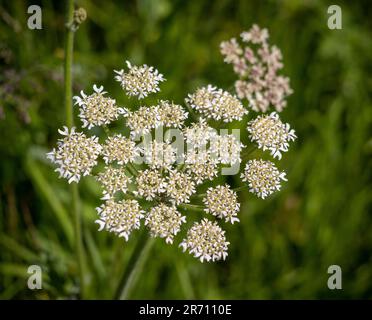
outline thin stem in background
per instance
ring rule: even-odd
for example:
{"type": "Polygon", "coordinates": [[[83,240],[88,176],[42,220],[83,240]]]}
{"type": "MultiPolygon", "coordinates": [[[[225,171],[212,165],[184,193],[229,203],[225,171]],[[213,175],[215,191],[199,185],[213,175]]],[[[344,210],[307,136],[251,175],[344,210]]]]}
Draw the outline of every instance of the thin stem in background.
{"type": "MultiPolygon", "coordinates": [[[[72,29],[74,10],[74,0],[67,0],[66,23],[65,50],[64,73],[64,95],[65,101],[66,123],[69,128],[72,128],[74,124],[73,115],[72,92],[72,72],[73,52],[74,32],[72,29]]],[[[84,256],[84,250],[82,240],[81,214],[79,204],[79,193],[77,184],[73,183],[70,188],[72,201],[71,209],[74,217],[75,249],[76,249],[77,262],[79,271],[80,293],[81,298],[85,297],[84,256]]]]}
{"type": "Polygon", "coordinates": [[[146,230],[142,230],[142,232],[139,238],[132,254],[122,277],[120,280],[117,290],[115,294],[115,299],[125,300],[128,299],[138,279],[139,275],[142,271],[150,250],[154,243],[154,239],[148,236],[146,230]]]}

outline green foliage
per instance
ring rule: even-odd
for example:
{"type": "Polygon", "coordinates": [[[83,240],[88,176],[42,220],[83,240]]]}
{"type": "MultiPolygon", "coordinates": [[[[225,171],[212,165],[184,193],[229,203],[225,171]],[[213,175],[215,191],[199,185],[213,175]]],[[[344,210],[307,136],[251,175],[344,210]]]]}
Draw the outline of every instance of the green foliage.
{"type": "MultiPolygon", "coordinates": [[[[372,298],[372,218],[371,214],[372,174],[372,63],[372,23],[367,13],[372,7],[368,1],[348,2],[342,0],[343,30],[327,29],[327,1],[242,1],[172,1],[168,0],[104,1],[81,1],[76,4],[86,9],[88,17],[76,33],[73,70],[74,92],[100,84],[123,105],[133,107],[136,102],[125,97],[119,86],[113,79],[113,69],[121,68],[126,60],[153,65],[167,78],[159,95],[146,101],[167,97],[181,104],[186,95],[200,85],[211,83],[226,89],[231,88],[235,77],[229,66],[224,64],[218,48],[220,42],[235,36],[255,23],[270,30],[271,42],[282,48],[286,72],[296,93],[290,97],[282,118],[294,127],[299,138],[277,166],[287,171],[288,180],[282,192],[264,201],[249,193],[241,193],[241,224],[225,227],[231,244],[227,261],[214,264],[201,263],[178,248],[156,240],[131,298],[201,298],[205,299],[310,298],[372,298]],[[341,265],[343,272],[343,290],[330,291],[327,287],[327,268],[333,264],[341,265]]],[[[68,210],[71,200],[67,183],[59,178],[43,155],[55,144],[58,128],[65,124],[65,113],[63,107],[63,60],[64,8],[62,2],[40,1],[43,12],[43,30],[27,30],[27,1],[10,1],[1,5],[0,36],[0,299],[29,298],[33,299],[74,298],[78,293],[78,271],[73,246],[72,216],[68,210]],[[31,291],[26,287],[27,267],[31,264],[40,264],[44,272],[43,290],[31,291]]],[[[87,298],[113,298],[140,233],[134,233],[128,243],[110,234],[97,231],[95,207],[99,204],[100,191],[94,180],[87,178],[80,187],[84,221],[83,239],[86,249],[88,291],[87,298]]],[[[239,186],[239,179],[229,178],[228,183],[239,186]]]]}

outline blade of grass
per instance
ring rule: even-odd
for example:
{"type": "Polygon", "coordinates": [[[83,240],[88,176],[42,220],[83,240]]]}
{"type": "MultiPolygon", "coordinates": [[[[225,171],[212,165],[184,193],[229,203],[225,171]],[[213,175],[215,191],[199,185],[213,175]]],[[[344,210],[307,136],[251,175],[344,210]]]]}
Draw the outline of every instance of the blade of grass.
{"type": "Polygon", "coordinates": [[[51,208],[55,215],[70,245],[72,245],[73,241],[73,230],[70,217],[51,187],[47,180],[43,175],[40,169],[38,164],[29,157],[28,158],[25,163],[25,168],[31,180],[35,187],[39,190],[41,195],[47,202],[51,208]]]}

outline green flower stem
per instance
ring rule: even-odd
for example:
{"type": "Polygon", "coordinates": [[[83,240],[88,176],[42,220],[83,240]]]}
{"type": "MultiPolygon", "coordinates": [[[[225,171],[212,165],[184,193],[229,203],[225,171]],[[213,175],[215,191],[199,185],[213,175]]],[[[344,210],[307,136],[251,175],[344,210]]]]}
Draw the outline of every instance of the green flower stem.
{"type": "MultiPolygon", "coordinates": [[[[73,127],[74,123],[73,118],[72,89],[72,71],[73,51],[74,33],[71,27],[73,22],[74,6],[74,0],[68,0],[67,4],[66,23],[65,50],[64,73],[64,93],[66,117],[66,123],[69,128],[73,127]]],[[[77,184],[73,183],[70,188],[72,200],[72,204],[71,208],[74,218],[75,247],[77,258],[77,262],[79,271],[80,291],[80,297],[85,298],[85,287],[84,249],[82,239],[81,214],[79,206],[79,193],[77,184]]]]}
{"type": "Polygon", "coordinates": [[[197,211],[204,211],[204,207],[199,205],[187,204],[181,204],[178,206],[185,209],[189,209],[197,211]]]}
{"type": "Polygon", "coordinates": [[[130,171],[131,171],[134,176],[137,176],[138,175],[138,171],[133,164],[128,162],[127,166],[130,171]]]}
{"type": "MultiPolygon", "coordinates": [[[[248,185],[245,185],[231,189],[232,190],[237,192],[240,191],[244,190],[248,188],[248,185]]],[[[198,194],[192,196],[195,198],[202,198],[206,196],[206,193],[201,193],[203,194],[198,194]]]]}
{"type": "Polygon", "coordinates": [[[237,192],[238,191],[246,190],[248,188],[248,184],[235,188],[232,189],[232,190],[237,192]]]}
{"type": "Polygon", "coordinates": [[[148,236],[146,230],[143,230],[139,238],[122,277],[119,283],[117,290],[115,294],[115,299],[125,300],[128,299],[137,281],[139,276],[143,269],[146,260],[149,254],[150,250],[154,243],[154,239],[148,236]]]}
{"type": "Polygon", "coordinates": [[[252,145],[246,148],[242,153],[242,158],[245,159],[252,153],[257,150],[257,146],[253,144],[252,145]]]}

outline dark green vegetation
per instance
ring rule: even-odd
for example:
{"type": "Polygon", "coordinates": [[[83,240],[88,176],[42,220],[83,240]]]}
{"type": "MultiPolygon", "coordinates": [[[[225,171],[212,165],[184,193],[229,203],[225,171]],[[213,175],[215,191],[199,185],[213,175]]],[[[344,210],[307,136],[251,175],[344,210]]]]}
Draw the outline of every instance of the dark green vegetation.
{"type": "MultiPolygon", "coordinates": [[[[370,1],[339,1],[343,11],[343,30],[328,30],[327,22],[328,1],[226,1],[199,1],[139,0],[135,1],[78,1],[77,5],[86,8],[88,17],[76,34],[73,75],[75,95],[82,89],[89,92],[94,83],[103,84],[110,95],[126,106],[136,106],[135,99],[128,100],[113,78],[113,69],[122,68],[126,59],[155,66],[167,79],[160,94],[145,100],[147,104],[159,98],[167,98],[179,103],[198,86],[211,83],[226,89],[231,87],[235,78],[230,66],[224,64],[218,48],[220,41],[236,36],[254,23],[269,29],[272,43],[282,49],[285,63],[284,73],[290,77],[294,93],[281,117],[295,128],[299,138],[277,166],[287,171],[289,182],[285,183],[283,191],[264,201],[248,193],[241,193],[241,223],[233,226],[224,224],[230,243],[229,257],[226,262],[202,264],[175,246],[169,246],[162,240],[156,240],[131,298],[240,298],[372,298],[372,292],[372,77],[372,21],[368,14],[372,9],[370,1]],[[343,272],[343,290],[330,291],[327,287],[327,267],[333,264],[341,265],[343,272]]],[[[43,30],[27,30],[27,1],[0,1],[0,298],[74,298],[78,292],[76,257],[74,253],[72,218],[69,211],[71,199],[66,181],[59,179],[44,154],[54,146],[58,136],[57,129],[65,124],[65,112],[63,108],[63,71],[64,7],[62,1],[40,1],[43,11],[43,30]],[[43,290],[33,291],[26,288],[27,268],[31,264],[40,264],[44,271],[43,290]]],[[[84,179],[79,187],[84,220],[84,242],[86,249],[88,287],[87,298],[112,298],[139,235],[136,231],[127,243],[111,234],[97,231],[95,206],[99,204],[100,190],[93,178],[84,179]]],[[[240,183],[238,178],[228,180],[234,187],[240,183]]]]}

